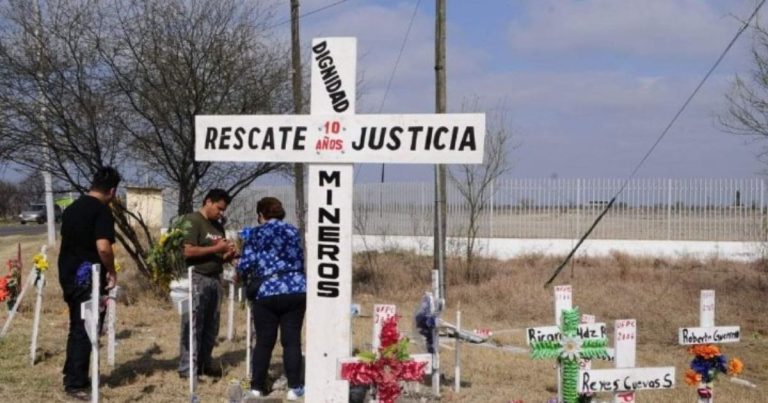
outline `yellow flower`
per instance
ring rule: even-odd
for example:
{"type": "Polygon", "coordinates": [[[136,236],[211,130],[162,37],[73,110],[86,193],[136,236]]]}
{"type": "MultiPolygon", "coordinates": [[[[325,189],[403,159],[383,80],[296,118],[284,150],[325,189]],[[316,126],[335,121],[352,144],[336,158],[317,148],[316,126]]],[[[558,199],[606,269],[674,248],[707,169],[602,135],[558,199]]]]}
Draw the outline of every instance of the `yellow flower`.
{"type": "Polygon", "coordinates": [[[740,374],[743,370],[743,365],[742,361],[737,358],[732,358],[734,359],[731,359],[728,365],[728,369],[727,373],[730,375],[736,375],[740,374]]]}
{"type": "Polygon", "coordinates": [[[42,272],[46,271],[49,267],[49,265],[44,255],[40,253],[34,255],[33,260],[35,269],[36,269],[41,272],[42,272]]]}
{"type": "Polygon", "coordinates": [[[120,264],[117,262],[115,262],[114,265],[115,271],[119,273],[120,272],[122,268],[120,264]]]}
{"type": "Polygon", "coordinates": [[[167,242],[169,235],[168,233],[164,233],[166,234],[162,234],[158,242],[161,247],[163,247],[166,242],[167,242]]]}

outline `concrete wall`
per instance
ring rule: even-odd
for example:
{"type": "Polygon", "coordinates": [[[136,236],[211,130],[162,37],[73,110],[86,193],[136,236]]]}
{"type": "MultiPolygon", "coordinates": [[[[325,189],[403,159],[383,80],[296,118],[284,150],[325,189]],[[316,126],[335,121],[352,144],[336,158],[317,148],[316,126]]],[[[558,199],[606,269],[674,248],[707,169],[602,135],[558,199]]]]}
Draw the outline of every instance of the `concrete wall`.
{"type": "MultiPolygon", "coordinates": [[[[693,257],[700,259],[717,258],[741,261],[748,261],[760,258],[768,249],[764,244],[757,242],[669,241],[626,240],[586,240],[577,253],[578,256],[605,256],[614,251],[640,256],[664,257],[668,258],[693,257]]],[[[477,240],[477,253],[482,256],[506,259],[527,254],[542,254],[564,256],[569,253],[577,241],[570,239],[535,239],[483,238],[477,240]]],[[[358,252],[366,250],[384,250],[399,249],[412,251],[422,254],[432,254],[432,237],[394,236],[366,236],[354,235],[353,240],[353,251],[358,252]]],[[[461,254],[463,240],[456,238],[447,238],[447,254],[461,254]]]]}

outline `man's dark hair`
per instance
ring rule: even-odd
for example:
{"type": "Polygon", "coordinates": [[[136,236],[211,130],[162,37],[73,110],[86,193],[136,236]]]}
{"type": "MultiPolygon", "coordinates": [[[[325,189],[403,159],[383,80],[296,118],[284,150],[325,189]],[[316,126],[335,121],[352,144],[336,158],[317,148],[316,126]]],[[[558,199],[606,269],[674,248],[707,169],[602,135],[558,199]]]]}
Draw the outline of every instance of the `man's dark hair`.
{"type": "Polygon", "coordinates": [[[214,203],[216,203],[223,200],[228,206],[231,202],[231,197],[225,189],[215,188],[210,190],[206,195],[203,200],[203,205],[209,200],[214,203]]]}
{"type": "Polygon", "coordinates": [[[95,173],[89,190],[95,190],[103,192],[107,192],[112,189],[117,187],[122,178],[117,170],[111,167],[101,167],[95,173]]]}
{"type": "Polygon", "coordinates": [[[286,214],[282,205],[279,199],[272,197],[264,197],[257,202],[257,213],[262,214],[263,217],[268,220],[273,218],[281,220],[284,219],[286,214]]]}

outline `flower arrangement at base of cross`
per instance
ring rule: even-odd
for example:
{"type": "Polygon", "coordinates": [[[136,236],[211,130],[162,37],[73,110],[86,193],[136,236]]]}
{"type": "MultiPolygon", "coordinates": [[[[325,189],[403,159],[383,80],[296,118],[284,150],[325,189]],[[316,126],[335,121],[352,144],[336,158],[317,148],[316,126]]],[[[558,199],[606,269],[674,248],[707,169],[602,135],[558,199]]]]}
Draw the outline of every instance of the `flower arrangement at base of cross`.
{"type": "Polygon", "coordinates": [[[374,388],[378,400],[383,403],[392,403],[401,395],[400,381],[420,381],[425,373],[427,362],[418,362],[411,359],[408,350],[408,338],[400,338],[397,325],[398,317],[394,316],[384,321],[379,337],[381,346],[377,352],[364,352],[357,355],[359,362],[343,363],[341,367],[341,377],[349,382],[352,386],[363,385],[368,385],[374,388]]]}
{"type": "Polygon", "coordinates": [[[735,376],[739,374],[743,371],[743,364],[738,358],[734,358],[728,361],[726,357],[722,355],[719,347],[711,344],[694,345],[688,349],[688,353],[694,356],[690,365],[690,369],[686,371],[685,378],[685,382],[692,386],[696,386],[699,397],[704,398],[712,398],[712,386],[719,373],[735,376]]]}
{"type": "Polygon", "coordinates": [[[189,221],[180,219],[175,221],[166,233],[162,234],[157,243],[154,244],[147,257],[147,262],[152,271],[152,281],[162,289],[168,291],[170,282],[184,276],[186,272],[186,266],[183,254],[184,240],[191,225],[189,221]]]}

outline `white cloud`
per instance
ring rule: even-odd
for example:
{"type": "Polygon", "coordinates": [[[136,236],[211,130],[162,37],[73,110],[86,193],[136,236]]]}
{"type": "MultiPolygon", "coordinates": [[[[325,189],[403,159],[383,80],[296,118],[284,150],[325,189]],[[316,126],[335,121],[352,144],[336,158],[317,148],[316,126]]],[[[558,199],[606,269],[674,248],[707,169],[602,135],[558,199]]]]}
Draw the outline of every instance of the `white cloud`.
{"type": "Polygon", "coordinates": [[[508,31],[509,43],[513,50],[539,54],[578,53],[588,51],[604,51],[633,56],[649,56],[683,58],[688,57],[711,57],[719,52],[735,32],[739,24],[737,18],[746,18],[753,5],[751,1],[736,1],[712,3],[700,0],[587,0],[579,1],[538,0],[529,2],[526,18],[510,20],[508,31]]]}

